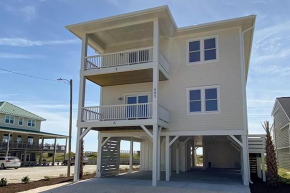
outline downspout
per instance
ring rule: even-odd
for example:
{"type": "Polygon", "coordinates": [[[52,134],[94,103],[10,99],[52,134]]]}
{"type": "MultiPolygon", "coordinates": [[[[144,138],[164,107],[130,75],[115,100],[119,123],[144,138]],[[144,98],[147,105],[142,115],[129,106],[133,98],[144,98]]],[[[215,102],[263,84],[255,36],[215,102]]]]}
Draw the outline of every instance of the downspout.
{"type": "MultiPolygon", "coordinates": [[[[245,60],[244,45],[244,34],[249,31],[253,29],[255,24],[253,22],[253,26],[250,27],[242,32],[242,37],[241,35],[242,41],[242,52],[243,72],[244,72],[243,75],[244,76],[242,80],[244,80],[244,83],[242,84],[245,84],[245,81],[246,83],[245,79],[246,78],[245,75],[245,60]]],[[[254,184],[253,183],[251,180],[250,168],[249,153],[247,153],[248,165],[248,175],[250,184],[254,184]]],[[[248,123],[246,115],[245,116],[245,120],[244,120],[246,124],[247,126],[248,124],[248,123]]],[[[247,149],[249,149],[248,146],[248,136],[247,139],[247,149]]],[[[246,87],[244,87],[244,88],[246,92],[246,87]]],[[[246,98],[246,94],[245,92],[245,96],[246,98]]]]}
{"type": "Polygon", "coordinates": [[[8,140],[6,153],[6,157],[8,157],[9,150],[10,140],[10,134],[11,136],[13,132],[9,133],[8,134],[8,140]]]}

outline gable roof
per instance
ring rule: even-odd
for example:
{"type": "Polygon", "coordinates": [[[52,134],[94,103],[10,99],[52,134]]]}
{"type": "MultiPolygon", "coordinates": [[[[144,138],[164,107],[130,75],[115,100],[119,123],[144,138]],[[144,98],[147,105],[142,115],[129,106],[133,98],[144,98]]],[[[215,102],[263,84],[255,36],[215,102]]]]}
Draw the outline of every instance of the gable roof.
{"type": "Polygon", "coordinates": [[[278,97],[280,98],[276,98],[276,99],[279,103],[283,109],[289,120],[290,114],[290,97],[278,97]]]}
{"type": "Polygon", "coordinates": [[[0,113],[11,115],[13,115],[28,118],[34,119],[42,121],[45,121],[45,119],[24,109],[23,109],[8,102],[4,101],[0,102],[0,113]]]}

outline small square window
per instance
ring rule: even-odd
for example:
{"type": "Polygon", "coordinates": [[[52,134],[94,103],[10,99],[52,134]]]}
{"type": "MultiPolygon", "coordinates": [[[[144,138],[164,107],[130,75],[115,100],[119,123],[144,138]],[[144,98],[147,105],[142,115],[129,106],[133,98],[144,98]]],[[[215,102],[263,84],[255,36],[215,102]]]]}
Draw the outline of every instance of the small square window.
{"type": "Polygon", "coordinates": [[[190,112],[201,112],[201,101],[191,101],[190,104],[190,112]]]}
{"type": "Polygon", "coordinates": [[[205,98],[208,99],[217,99],[217,89],[215,88],[211,88],[213,89],[206,89],[205,92],[205,98]]]}
{"type": "Polygon", "coordinates": [[[216,50],[214,49],[212,50],[205,50],[205,60],[212,60],[216,59],[216,50]]]}
{"type": "Polygon", "coordinates": [[[193,100],[201,100],[201,90],[191,90],[190,93],[190,98],[191,102],[193,100]]]}
{"type": "Polygon", "coordinates": [[[193,52],[189,53],[189,62],[196,62],[200,61],[200,51],[196,51],[198,52],[193,52]]]}
{"type": "Polygon", "coordinates": [[[5,118],[5,123],[8,124],[14,124],[14,116],[12,116],[6,115],[5,118]]]}

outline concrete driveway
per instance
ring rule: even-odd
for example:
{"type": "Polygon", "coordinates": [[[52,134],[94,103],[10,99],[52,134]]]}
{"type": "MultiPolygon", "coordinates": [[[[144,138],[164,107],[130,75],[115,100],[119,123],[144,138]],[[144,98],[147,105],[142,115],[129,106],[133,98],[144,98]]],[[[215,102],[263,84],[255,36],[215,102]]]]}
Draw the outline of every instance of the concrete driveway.
{"type": "Polygon", "coordinates": [[[249,186],[237,185],[218,184],[187,182],[170,182],[160,181],[157,187],[151,187],[151,180],[135,180],[131,179],[109,178],[94,178],[88,180],[82,181],[75,183],[66,184],[62,186],[54,187],[47,187],[46,191],[43,186],[42,190],[37,190],[34,192],[53,193],[75,193],[79,192],[86,193],[94,192],[99,193],[123,193],[127,192],[134,193],[157,193],[161,192],[168,193],[222,193],[250,193],[249,186]]]}

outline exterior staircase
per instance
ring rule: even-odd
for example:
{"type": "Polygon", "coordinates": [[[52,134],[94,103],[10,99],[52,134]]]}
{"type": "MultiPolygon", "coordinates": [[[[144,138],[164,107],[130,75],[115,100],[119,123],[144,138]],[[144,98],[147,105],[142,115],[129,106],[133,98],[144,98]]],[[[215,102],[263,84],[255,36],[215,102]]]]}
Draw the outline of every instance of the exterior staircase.
{"type": "Polygon", "coordinates": [[[102,153],[101,164],[102,164],[101,171],[101,177],[105,177],[118,175],[119,173],[120,154],[119,153],[120,145],[120,141],[116,138],[111,138],[103,145],[102,149],[102,153]]]}

